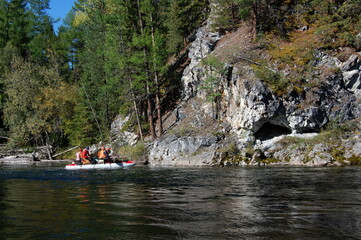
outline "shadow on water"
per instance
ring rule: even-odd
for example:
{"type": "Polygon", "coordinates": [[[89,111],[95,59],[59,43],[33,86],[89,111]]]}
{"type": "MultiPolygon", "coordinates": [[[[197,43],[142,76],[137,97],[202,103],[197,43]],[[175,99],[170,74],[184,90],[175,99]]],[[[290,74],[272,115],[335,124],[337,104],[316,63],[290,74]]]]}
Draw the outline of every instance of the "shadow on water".
{"type": "Polygon", "coordinates": [[[0,174],[0,232],[4,239],[360,239],[361,197],[359,188],[361,168],[199,168],[160,168],[138,167],[116,171],[65,171],[62,166],[51,166],[7,167],[1,166],[0,174]]]}

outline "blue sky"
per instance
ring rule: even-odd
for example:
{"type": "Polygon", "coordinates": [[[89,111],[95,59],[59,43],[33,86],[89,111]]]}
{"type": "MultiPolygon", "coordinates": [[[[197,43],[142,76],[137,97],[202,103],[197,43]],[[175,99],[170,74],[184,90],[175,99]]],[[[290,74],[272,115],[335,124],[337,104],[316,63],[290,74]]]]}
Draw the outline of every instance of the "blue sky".
{"type": "Polygon", "coordinates": [[[56,33],[58,28],[62,23],[62,22],[66,16],[66,15],[71,9],[74,3],[74,0],[50,0],[50,8],[52,8],[48,10],[49,15],[53,17],[55,20],[59,18],[60,18],[60,21],[58,23],[54,24],[54,29],[56,33]]]}

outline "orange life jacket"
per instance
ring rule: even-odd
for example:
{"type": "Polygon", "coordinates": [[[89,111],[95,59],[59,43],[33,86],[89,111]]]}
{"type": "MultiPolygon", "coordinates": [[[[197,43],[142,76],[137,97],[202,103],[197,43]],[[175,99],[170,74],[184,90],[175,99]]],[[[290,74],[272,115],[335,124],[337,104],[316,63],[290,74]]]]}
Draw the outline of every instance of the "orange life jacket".
{"type": "Polygon", "coordinates": [[[107,158],[107,156],[105,154],[105,150],[100,150],[98,153],[98,158],[101,159],[107,158]]]}

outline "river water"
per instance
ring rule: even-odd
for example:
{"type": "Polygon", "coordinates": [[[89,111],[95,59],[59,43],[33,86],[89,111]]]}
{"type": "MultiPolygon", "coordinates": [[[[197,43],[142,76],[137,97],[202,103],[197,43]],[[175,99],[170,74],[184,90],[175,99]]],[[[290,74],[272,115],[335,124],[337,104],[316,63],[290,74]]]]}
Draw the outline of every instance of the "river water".
{"type": "Polygon", "coordinates": [[[130,169],[110,170],[66,171],[62,166],[0,166],[0,239],[198,239],[361,239],[361,167],[333,168],[250,167],[242,168],[155,168],[139,166],[130,169]]]}

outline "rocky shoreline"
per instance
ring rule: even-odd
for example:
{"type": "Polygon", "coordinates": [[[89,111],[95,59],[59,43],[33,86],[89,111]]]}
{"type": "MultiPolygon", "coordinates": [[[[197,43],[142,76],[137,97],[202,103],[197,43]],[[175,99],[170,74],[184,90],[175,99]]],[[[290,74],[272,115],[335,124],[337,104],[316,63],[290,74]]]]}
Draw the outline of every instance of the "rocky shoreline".
{"type": "Polygon", "coordinates": [[[174,111],[175,116],[168,125],[173,127],[167,134],[153,144],[150,148],[149,161],[150,165],[167,166],[223,166],[227,165],[240,166],[275,165],[304,166],[336,166],[357,165],[361,163],[361,131],[360,127],[361,111],[361,53],[351,55],[345,62],[321,52],[317,61],[313,63],[316,75],[318,69],[340,69],[327,77],[321,77],[318,86],[300,87],[289,89],[280,96],[266,84],[255,76],[248,63],[226,64],[223,73],[218,75],[219,83],[217,87],[221,97],[218,101],[218,118],[216,122],[212,118],[214,114],[211,103],[207,100],[206,93],[202,85],[206,79],[208,68],[202,64],[202,60],[211,54],[216,54],[219,47],[217,43],[221,38],[218,33],[209,32],[209,28],[206,26],[198,30],[196,39],[192,44],[189,53],[190,63],[184,71],[182,79],[184,98],[174,111]],[[334,122],[340,125],[344,123],[352,123],[353,127],[349,129],[329,130],[335,136],[329,136],[323,133],[334,122]]]}

